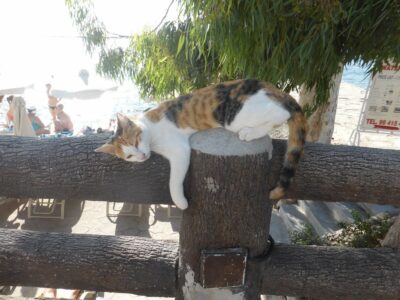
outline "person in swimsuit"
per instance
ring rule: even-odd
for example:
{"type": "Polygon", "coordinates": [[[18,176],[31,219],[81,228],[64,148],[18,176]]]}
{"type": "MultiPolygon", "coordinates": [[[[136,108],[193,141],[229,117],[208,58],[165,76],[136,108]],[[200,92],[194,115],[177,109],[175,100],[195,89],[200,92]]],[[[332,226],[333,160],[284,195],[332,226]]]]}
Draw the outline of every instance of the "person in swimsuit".
{"type": "Polygon", "coordinates": [[[63,111],[64,107],[63,104],[58,104],[56,107],[56,119],[54,120],[54,124],[55,132],[58,133],[64,133],[69,134],[73,133],[73,124],[68,114],[67,114],[63,111]]]}
{"type": "Polygon", "coordinates": [[[54,122],[55,118],[56,120],[57,111],[56,113],[57,104],[62,100],[56,97],[51,94],[51,89],[52,87],[50,83],[46,84],[46,91],[48,98],[48,105],[50,113],[54,122]]]}
{"type": "Polygon", "coordinates": [[[36,108],[34,107],[30,107],[26,110],[28,110],[28,118],[30,119],[34,132],[35,130],[36,135],[48,134],[51,132],[47,129],[46,129],[43,123],[40,118],[36,115],[36,108]]]}

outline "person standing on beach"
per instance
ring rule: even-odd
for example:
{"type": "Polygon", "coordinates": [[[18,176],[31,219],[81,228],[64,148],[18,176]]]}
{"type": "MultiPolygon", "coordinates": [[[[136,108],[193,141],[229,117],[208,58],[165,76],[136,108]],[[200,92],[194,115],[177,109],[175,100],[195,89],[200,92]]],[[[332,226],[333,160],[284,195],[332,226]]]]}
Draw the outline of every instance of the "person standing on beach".
{"type": "Polygon", "coordinates": [[[52,117],[53,121],[56,119],[56,112],[57,104],[62,100],[56,97],[51,94],[51,89],[52,87],[50,83],[46,84],[46,91],[48,98],[48,103],[49,111],[52,117]]]}
{"type": "Polygon", "coordinates": [[[54,124],[55,132],[58,133],[66,132],[67,133],[72,133],[73,131],[73,124],[70,117],[67,113],[64,112],[64,105],[59,103],[56,107],[56,117],[54,120],[54,124]]]}

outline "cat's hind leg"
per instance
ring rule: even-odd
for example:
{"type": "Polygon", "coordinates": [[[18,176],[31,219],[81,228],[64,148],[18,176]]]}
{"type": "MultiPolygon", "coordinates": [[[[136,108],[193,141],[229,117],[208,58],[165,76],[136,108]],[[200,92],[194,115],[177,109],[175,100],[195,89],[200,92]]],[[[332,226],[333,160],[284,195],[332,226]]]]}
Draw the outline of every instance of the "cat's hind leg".
{"type": "Polygon", "coordinates": [[[273,123],[265,123],[261,125],[256,127],[245,127],[239,130],[238,133],[240,139],[244,141],[249,141],[263,137],[270,133],[273,127],[273,123]]]}

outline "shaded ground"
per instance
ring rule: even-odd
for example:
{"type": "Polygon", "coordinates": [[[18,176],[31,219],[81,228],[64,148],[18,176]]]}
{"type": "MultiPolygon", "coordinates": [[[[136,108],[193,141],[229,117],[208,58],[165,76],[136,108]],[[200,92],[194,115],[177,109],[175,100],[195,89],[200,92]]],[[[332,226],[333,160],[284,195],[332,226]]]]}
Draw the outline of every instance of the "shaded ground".
{"type": "MultiPolygon", "coordinates": [[[[168,218],[168,213],[167,206],[154,205],[148,206],[143,205],[142,210],[142,216],[138,217],[134,216],[119,216],[117,210],[123,205],[118,205],[114,210],[110,209],[116,216],[107,217],[106,212],[106,202],[86,201],[74,201],[66,202],[64,220],[56,219],[27,219],[27,208],[22,202],[19,206],[20,212],[16,211],[18,206],[17,201],[13,201],[5,204],[1,205],[0,216],[0,226],[8,228],[21,229],[39,231],[48,231],[70,233],[97,234],[104,235],[124,235],[150,237],[156,239],[178,240],[179,236],[178,233],[180,222],[180,217],[168,218]]],[[[4,294],[12,294],[13,296],[34,297],[44,289],[32,287],[11,287],[4,290],[4,294]]],[[[101,293],[98,295],[110,299],[120,300],[136,299],[153,299],[144,297],[127,294],[105,293],[101,293]]],[[[58,295],[68,295],[69,291],[61,290],[58,295]]],[[[179,216],[179,212],[175,210],[172,211],[179,216]]],[[[153,298],[156,299],[169,299],[167,298],[153,298]]]]}

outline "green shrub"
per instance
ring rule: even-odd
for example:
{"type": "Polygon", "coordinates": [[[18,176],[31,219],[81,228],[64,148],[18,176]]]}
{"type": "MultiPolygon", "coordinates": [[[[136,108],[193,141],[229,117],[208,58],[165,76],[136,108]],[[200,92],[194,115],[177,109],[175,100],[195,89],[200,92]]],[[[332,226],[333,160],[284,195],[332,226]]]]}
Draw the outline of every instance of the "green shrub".
{"type": "Polygon", "coordinates": [[[323,245],[325,244],[323,239],[321,238],[314,232],[313,227],[309,224],[305,224],[304,228],[300,230],[297,230],[289,232],[289,236],[293,244],[302,245],[323,245]]]}
{"type": "Polygon", "coordinates": [[[341,229],[338,233],[326,235],[325,239],[329,245],[345,246],[359,248],[369,248],[380,247],[380,242],[385,236],[393,222],[390,216],[386,215],[378,217],[372,217],[368,216],[363,218],[360,212],[355,210],[351,212],[354,219],[354,223],[349,223],[341,222],[337,224],[341,229]]]}
{"type": "Polygon", "coordinates": [[[370,217],[369,215],[364,218],[359,211],[353,210],[352,215],[355,223],[338,222],[340,230],[335,233],[326,235],[323,237],[319,237],[314,231],[310,224],[306,224],[303,229],[290,232],[288,233],[293,244],[302,245],[317,245],[340,246],[359,248],[371,248],[380,247],[380,241],[383,240],[393,222],[392,218],[388,215],[370,217]]]}

